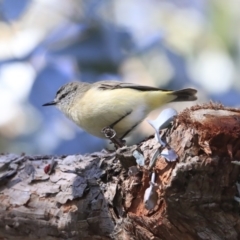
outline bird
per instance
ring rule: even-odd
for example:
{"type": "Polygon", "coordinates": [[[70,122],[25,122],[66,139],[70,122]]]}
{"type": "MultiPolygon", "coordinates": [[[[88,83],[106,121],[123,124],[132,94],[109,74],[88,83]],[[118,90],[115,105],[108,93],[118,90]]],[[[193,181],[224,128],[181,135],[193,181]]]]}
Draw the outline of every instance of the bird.
{"type": "Polygon", "coordinates": [[[116,137],[123,139],[133,131],[147,116],[150,112],[170,102],[183,101],[193,101],[197,99],[197,90],[192,88],[188,88],[175,91],[162,89],[150,86],[139,85],[137,84],[118,81],[110,81],[100,81],[92,83],[82,82],[78,81],[70,82],[62,86],[56,93],[56,95],[53,101],[43,104],[43,106],[49,106],[54,105],[69,118],[85,131],[95,136],[102,138],[106,137],[102,131],[104,128],[109,127],[113,129],[116,133],[116,137]]]}

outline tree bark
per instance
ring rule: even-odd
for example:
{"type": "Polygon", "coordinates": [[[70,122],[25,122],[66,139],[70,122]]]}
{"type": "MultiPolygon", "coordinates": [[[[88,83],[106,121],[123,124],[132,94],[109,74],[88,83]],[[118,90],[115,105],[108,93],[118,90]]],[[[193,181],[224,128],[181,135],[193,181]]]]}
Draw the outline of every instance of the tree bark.
{"type": "Polygon", "coordinates": [[[161,155],[151,171],[148,167],[149,162],[159,145],[153,137],[136,146],[120,149],[115,152],[104,151],[83,156],[79,155],[65,156],[33,156],[8,154],[0,155],[0,239],[124,239],[190,239],[240,239],[239,203],[233,200],[239,194],[236,184],[239,179],[240,167],[231,161],[240,162],[240,109],[225,108],[221,105],[211,103],[205,105],[195,106],[179,114],[171,127],[163,132],[169,145],[179,156],[176,162],[167,162],[161,155]],[[143,201],[145,192],[149,186],[150,176],[153,170],[156,174],[156,206],[151,210],[147,210],[143,201]],[[145,167],[135,166],[135,160],[132,153],[139,148],[145,158],[145,167]]]}

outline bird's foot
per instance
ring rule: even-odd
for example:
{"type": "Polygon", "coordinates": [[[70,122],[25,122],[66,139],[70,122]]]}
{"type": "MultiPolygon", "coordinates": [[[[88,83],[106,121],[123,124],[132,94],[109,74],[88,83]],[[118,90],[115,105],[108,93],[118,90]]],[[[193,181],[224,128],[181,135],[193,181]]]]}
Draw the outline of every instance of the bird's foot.
{"type": "Polygon", "coordinates": [[[120,148],[124,146],[125,146],[125,141],[121,139],[116,136],[116,132],[113,128],[109,127],[106,127],[102,129],[102,133],[104,133],[105,137],[109,139],[115,146],[116,148],[120,148]]]}

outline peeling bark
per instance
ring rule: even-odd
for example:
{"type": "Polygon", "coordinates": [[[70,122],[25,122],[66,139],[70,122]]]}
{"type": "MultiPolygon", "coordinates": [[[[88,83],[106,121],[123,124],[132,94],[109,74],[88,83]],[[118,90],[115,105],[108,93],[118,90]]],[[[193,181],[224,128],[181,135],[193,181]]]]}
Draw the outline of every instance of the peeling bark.
{"type": "Polygon", "coordinates": [[[154,209],[150,211],[145,208],[143,200],[144,194],[149,185],[151,171],[147,167],[150,160],[159,146],[153,137],[137,145],[110,153],[105,151],[83,156],[78,155],[70,156],[19,156],[12,154],[0,155],[0,239],[119,239],[222,239],[240,239],[240,229],[239,204],[233,200],[238,194],[236,183],[239,179],[240,166],[231,163],[240,160],[240,109],[225,108],[221,105],[210,103],[205,105],[192,107],[179,114],[171,127],[163,132],[170,147],[178,154],[178,161],[169,163],[162,157],[159,157],[153,170],[156,174],[157,192],[157,203],[154,209]],[[138,147],[144,155],[146,167],[136,167],[133,160],[132,153],[138,147]],[[123,168],[120,161],[125,164],[123,168]]]}

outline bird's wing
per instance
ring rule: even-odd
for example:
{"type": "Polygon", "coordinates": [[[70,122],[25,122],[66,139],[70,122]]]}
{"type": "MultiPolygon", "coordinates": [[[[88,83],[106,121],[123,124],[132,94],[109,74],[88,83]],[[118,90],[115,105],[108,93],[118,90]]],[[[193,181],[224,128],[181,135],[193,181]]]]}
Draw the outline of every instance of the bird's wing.
{"type": "Polygon", "coordinates": [[[135,89],[141,91],[160,91],[158,90],[165,91],[172,91],[170,90],[162,89],[154,87],[149,86],[139,85],[131,83],[127,83],[116,81],[100,81],[102,82],[98,82],[98,88],[104,90],[108,90],[121,89],[126,88],[135,89]]]}

